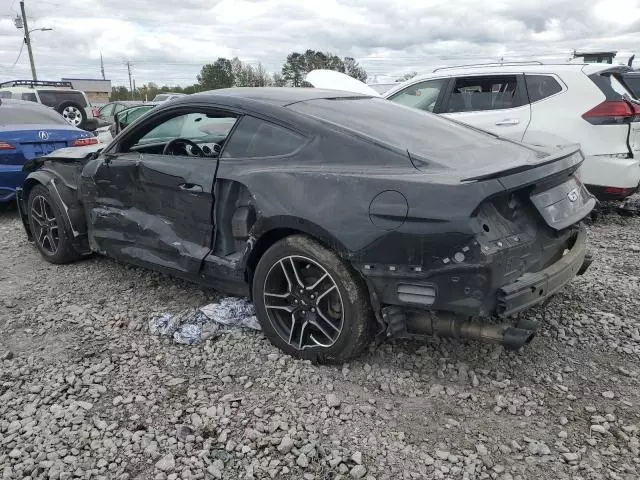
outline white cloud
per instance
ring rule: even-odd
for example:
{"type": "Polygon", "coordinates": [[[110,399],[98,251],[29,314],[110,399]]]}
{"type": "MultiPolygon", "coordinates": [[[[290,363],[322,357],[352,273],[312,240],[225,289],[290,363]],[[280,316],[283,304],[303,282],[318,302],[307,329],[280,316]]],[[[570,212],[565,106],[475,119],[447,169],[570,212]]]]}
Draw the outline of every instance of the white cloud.
{"type": "MultiPolygon", "coordinates": [[[[640,0],[582,0],[538,0],[534,2],[500,0],[478,4],[477,0],[457,0],[453,2],[400,0],[247,0],[28,0],[29,28],[52,27],[54,31],[33,33],[34,54],[40,78],[58,79],[65,76],[98,77],[100,51],[104,56],[106,74],[118,85],[128,82],[125,61],[130,60],[137,83],[188,84],[195,82],[201,65],[221,57],[237,56],[252,63],[260,61],[269,71],[279,71],[288,53],[309,48],[357,58],[371,75],[392,75],[442,64],[524,59],[541,57],[566,60],[573,49],[601,49],[632,50],[640,43],[640,0]]],[[[21,33],[13,24],[19,1],[2,0],[0,7],[0,80],[31,76],[25,47],[19,63],[12,67],[21,45],[21,33]]]]}

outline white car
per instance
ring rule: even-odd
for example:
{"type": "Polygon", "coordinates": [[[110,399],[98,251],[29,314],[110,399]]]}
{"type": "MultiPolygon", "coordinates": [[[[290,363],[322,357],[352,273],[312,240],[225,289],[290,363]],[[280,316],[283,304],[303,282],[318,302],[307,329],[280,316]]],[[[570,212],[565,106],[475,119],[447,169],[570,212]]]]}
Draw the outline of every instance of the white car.
{"type": "Polygon", "coordinates": [[[171,100],[185,96],[187,94],[172,92],[164,92],[156,95],[152,101],[157,103],[171,100]]]}
{"type": "Polygon", "coordinates": [[[73,88],[72,83],[67,81],[44,81],[22,80],[14,80],[0,83],[0,98],[7,98],[30,101],[43,104],[52,108],[62,115],[69,124],[82,129],[94,129],[97,123],[94,117],[91,103],[84,92],[73,88]]]}
{"type": "Polygon", "coordinates": [[[323,70],[314,70],[307,75],[306,81],[316,87],[352,91],[377,96],[412,107],[439,114],[517,141],[538,145],[555,146],[578,142],[586,158],[579,172],[583,182],[601,200],[622,199],[637,191],[640,181],[640,105],[626,85],[624,76],[631,69],[609,64],[543,64],[536,62],[438,68],[429,74],[417,76],[389,90],[382,95],[361,82],[338,72],[323,70]]]}

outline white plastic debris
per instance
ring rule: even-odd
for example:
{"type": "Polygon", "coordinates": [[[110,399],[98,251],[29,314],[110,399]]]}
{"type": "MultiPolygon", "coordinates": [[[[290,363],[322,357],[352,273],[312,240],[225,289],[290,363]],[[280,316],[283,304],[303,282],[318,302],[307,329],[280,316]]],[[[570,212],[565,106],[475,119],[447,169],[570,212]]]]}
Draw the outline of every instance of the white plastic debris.
{"type": "Polygon", "coordinates": [[[255,315],[255,310],[253,305],[247,299],[243,298],[227,297],[216,303],[210,304],[200,308],[200,311],[212,320],[218,323],[229,326],[237,326],[249,328],[256,330],[262,330],[255,315]]]}
{"type": "Polygon", "coordinates": [[[230,327],[243,327],[260,330],[260,326],[255,314],[254,306],[246,299],[242,298],[227,297],[218,302],[196,309],[187,309],[175,315],[165,313],[158,317],[150,320],[149,327],[152,334],[172,337],[176,343],[187,345],[194,345],[219,334],[230,327]]]}

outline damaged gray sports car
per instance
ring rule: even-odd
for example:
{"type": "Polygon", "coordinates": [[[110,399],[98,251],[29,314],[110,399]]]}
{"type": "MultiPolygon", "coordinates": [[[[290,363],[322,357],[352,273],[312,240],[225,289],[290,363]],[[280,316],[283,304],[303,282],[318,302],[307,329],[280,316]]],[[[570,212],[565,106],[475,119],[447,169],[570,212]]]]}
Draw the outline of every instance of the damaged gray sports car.
{"type": "Polygon", "coordinates": [[[432,334],[497,342],[516,349],[533,339],[536,324],[512,316],[530,306],[544,302],[589,265],[583,220],[596,202],[574,174],[584,158],[577,146],[552,151],[516,143],[434,115],[369,96],[317,89],[250,88],[221,90],[191,95],[155,108],[129,126],[102,150],[93,147],[61,149],[24,167],[32,171],[18,194],[19,209],[27,234],[47,261],[66,264],[94,252],[177,276],[229,293],[252,297],[265,335],[284,352],[314,361],[341,362],[358,355],[376,333],[388,337],[411,337],[432,334]]]}

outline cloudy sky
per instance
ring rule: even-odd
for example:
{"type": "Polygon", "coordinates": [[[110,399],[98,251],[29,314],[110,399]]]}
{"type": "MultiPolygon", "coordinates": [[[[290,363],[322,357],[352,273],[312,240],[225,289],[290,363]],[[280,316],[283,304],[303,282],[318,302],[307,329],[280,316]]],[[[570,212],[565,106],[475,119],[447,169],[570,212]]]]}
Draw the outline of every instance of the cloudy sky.
{"type": "MultiPolygon", "coordinates": [[[[355,57],[371,76],[382,82],[411,70],[419,71],[438,65],[537,58],[565,61],[574,49],[612,49],[627,53],[640,49],[640,0],[494,0],[488,3],[471,0],[133,0],[25,0],[29,29],[48,27],[54,31],[36,31],[31,35],[39,79],[58,79],[62,77],[96,78],[100,76],[100,52],[104,59],[106,75],[115,85],[127,83],[126,61],[133,62],[133,73],[138,85],[151,81],[161,84],[193,84],[202,65],[219,57],[237,57],[250,63],[261,62],[270,71],[279,71],[288,53],[309,48],[355,57]]],[[[19,10],[19,0],[0,0],[0,80],[31,77],[26,46],[18,59],[22,40],[21,31],[15,28],[14,19],[19,10]]]]}

